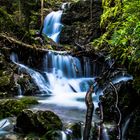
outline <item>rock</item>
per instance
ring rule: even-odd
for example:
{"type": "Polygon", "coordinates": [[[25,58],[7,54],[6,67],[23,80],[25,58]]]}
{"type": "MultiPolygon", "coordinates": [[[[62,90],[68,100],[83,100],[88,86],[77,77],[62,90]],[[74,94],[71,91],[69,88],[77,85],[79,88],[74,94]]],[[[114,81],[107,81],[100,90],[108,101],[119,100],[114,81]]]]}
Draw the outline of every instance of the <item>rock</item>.
{"type": "Polygon", "coordinates": [[[12,64],[8,62],[7,58],[5,58],[7,57],[3,55],[5,54],[0,53],[0,97],[2,97],[13,96],[14,92],[15,92],[13,88],[14,86],[13,73],[14,73],[13,71],[14,69],[12,64]]]}
{"type": "Polygon", "coordinates": [[[18,131],[16,130],[23,132],[24,133],[28,133],[32,132],[35,128],[35,123],[34,119],[35,117],[34,113],[30,110],[23,110],[18,116],[16,122],[16,128],[19,128],[15,130],[18,131]]]}
{"type": "Polygon", "coordinates": [[[66,132],[69,136],[71,139],[78,139],[82,137],[82,132],[81,134],[82,130],[81,132],[82,127],[80,123],[81,122],[77,123],[74,123],[68,124],[66,131],[66,132]]]}
{"type": "Polygon", "coordinates": [[[8,117],[17,116],[21,111],[22,113],[22,110],[27,108],[28,106],[29,108],[29,105],[37,104],[38,103],[36,99],[34,98],[23,98],[23,99],[21,98],[20,100],[16,99],[1,99],[0,102],[0,118],[4,118],[8,117]]]}
{"type": "Polygon", "coordinates": [[[55,132],[53,131],[61,130],[62,128],[62,123],[58,116],[54,113],[50,111],[40,111],[34,112],[30,110],[23,110],[19,115],[17,118],[16,129],[14,130],[22,132],[27,134],[32,132],[33,133],[37,133],[39,135],[44,135],[49,132],[51,131],[55,132]]]}
{"type": "Polygon", "coordinates": [[[37,130],[39,133],[47,132],[51,130],[51,131],[54,130],[61,130],[62,128],[62,123],[59,117],[54,113],[50,111],[37,111],[36,113],[37,121],[38,125],[37,130]]]}
{"type": "Polygon", "coordinates": [[[101,2],[98,2],[94,1],[92,7],[92,11],[91,9],[91,5],[90,1],[86,0],[88,1],[79,1],[76,3],[71,3],[69,8],[63,12],[62,18],[62,22],[64,26],[60,35],[60,43],[65,44],[75,44],[75,42],[76,42],[82,45],[85,44],[89,43],[91,40],[99,37],[101,33],[100,28],[100,17],[102,13],[102,7],[101,2]],[[91,16],[92,14],[92,18],[91,16]]]}
{"type": "Polygon", "coordinates": [[[37,87],[33,82],[30,76],[26,74],[22,74],[22,76],[20,75],[19,74],[16,82],[15,80],[15,84],[17,81],[17,88],[19,88],[18,86],[19,84],[23,95],[28,96],[34,95],[35,93],[38,89],[37,87]]]}
{"type": "Polygon", "coordinates": [[[127,131],[128,130],[126,133],[127,133],[127,139],[132,140],[139,140],[140,138],[140,132],[139,134],[140,130],[140,106],[138,106],[136,110],[135,110],[131,119],[128,125],[127,131]]]}

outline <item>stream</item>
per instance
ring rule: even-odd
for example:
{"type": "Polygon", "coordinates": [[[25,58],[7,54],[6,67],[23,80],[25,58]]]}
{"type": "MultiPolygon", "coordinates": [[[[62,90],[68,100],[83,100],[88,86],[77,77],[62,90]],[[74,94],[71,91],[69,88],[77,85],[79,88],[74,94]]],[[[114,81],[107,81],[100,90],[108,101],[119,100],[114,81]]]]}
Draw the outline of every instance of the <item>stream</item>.
{"type": "MultiPolygon", "coordinates": [[[[103,94],[104,89],[98,87],[98,83],[94,79],[102,72],[101,67],[98,67],[94,62],[90,60],[90,58],[84,56],[80,58],[72,56],[64,52],[57,51],[53,51],[49,50],[43,57],[43,61],[40,69],[35,69],[30,66],[23,63],[19,59],[20,55],[12,51],[10,58],[12,62],[19,66],[19,73],[29,74],[35,84],[39,90],[38,94],[36,95],[38,100],[40,104],[31,108],[34,110],[50,110],[56,113],[62,120],[64,124],[71,123],[76,123],[80,122],[85,123],[86,108],[85,101],[85,96],[91,85],[94,85],[94,92],[92,95],[94,107],[93,120],[94,123],[99,121],[99,117],[96,113],[96,109],[99,108],[99,104],[100,100],[99,99],[103,94]]],[[[59,43],[59,35],[61,31],[63,26],[61,23],[62,10],[54,11],[47,15],[44,21],[43,34],[47,35],[50,38],[57,43],[59,43]]],[[[113,85],[114,84],[124,81],[132,80],[134,78],[129,75],[119,75],[112,80],[113,85]]],[[[106,128],[104,128],[103,131],[104,140],[109,140],[109,136],[108,136],[106,128]]],[[[18,84],[19,97],[25,96],[19,84],[18,84]]],[[[66,135],[62,130],[62,140],[68,140],[66,135]]],[[[123,126],[126,127],[129,120],[129,118],[123,126]]],[[[124,128],[123,134],[126,129],[124,128]]]]}

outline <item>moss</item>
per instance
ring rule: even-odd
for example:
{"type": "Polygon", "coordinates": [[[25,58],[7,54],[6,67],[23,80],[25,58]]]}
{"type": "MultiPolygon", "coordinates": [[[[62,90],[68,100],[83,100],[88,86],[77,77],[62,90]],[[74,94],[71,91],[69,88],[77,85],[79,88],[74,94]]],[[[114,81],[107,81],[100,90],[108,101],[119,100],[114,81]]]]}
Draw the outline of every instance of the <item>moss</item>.
{"type": "Polygon", "coordinates": [[[0,102],[0,118],[3,118],[12,116],[16,116],[24,109],[29,107],[29,105],[36,104],[38,103],[36,99],[34,98],[28,98],[24,97],[24,98],[19,100],[17,99],[1,99],[0,102]]]}
{"type": "Polygon", "coordinates": [[[38,104],[38,101],[33,97],[24,97],[20,99],[20,100],[23,104],[28,105],[38,104]]]}
{"type": "Polygon", "coordinates": [[[99,50],[104,49],[104,48],[108,50],[110,48],[106,48],[108,47],[110,42],[109,41],[110,38],[116,28],[118,27],[119,23],[117,20],[118,20],[122,13],[122,6],[120,0],[103,0],[102,4],[103,6],[103,14],[101,16],[100,27],[101,25],[102,30],[106,31],[100,36],[100,38],[95,39],[92,43],[94,47],[99,50]]]}
{"type": "Polygon", "coordinates": [[[0,85],[2,86],[6,86],[10,84],[10,80],[11,76],[7,75],[9,76],[4,76],[0,77],[0,85]]]}
{"type": "Polygon", "coordinates": [[[60,130],[62,130],[62,123],[58,116],[54,113],[50,111],[40,111],[42,110],[35,112],[37,111],[32,112],[34,111],[27,109],[25,109],[18,115],[16,125],[16,131],[21,131],[23,133],[28,134],[29,137],[32,137],[31,133],[32,135],[33,133],[33,138],[35,133],[35,136],[42,136],[47,139],[51,139],[51,138],[56,136],[56,132],[60,130]],[[25,123],[22,123],[23,122],[25,123]]]}

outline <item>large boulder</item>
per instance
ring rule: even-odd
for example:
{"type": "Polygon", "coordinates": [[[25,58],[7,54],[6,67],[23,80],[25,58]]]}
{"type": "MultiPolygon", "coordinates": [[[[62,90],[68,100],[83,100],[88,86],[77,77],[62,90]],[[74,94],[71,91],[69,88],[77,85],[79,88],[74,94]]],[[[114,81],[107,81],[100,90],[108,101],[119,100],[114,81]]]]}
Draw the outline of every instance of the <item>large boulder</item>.
{"type": "Polygon", "coordinates": [[[15,130],[26,134],[31,133],[35,133],[39,135],[45,135],[45,134],[50,132],[51,131],[53,132],[58,130],[62,130],[62,123],[59,117],[54,113],[50,111],[40,111],[34,112],[31,110],[23,110],[19,115],[17,118],[16,127],[16,129],[15,130]]]}
{"type": "Polygon", "coordinates": [[[62,22],[64,26],[61,33],[60,38],[60,43],[65,44],[74,44],[75,42],[81,44],[85,44],[90,42],[91,40],[99,37],[101,33],[100,28],[100,17],[102,13],[102,5],[100,1],[94,1],[91,6],[91,2],[88,0],[86,1],[79,1],[76,3],[71,3],[69,7],[63,12],[62,18],[62,22]]]}
{"type": "Polygon", "coordinates": [[[79,123],[69,123],[67,127],[66,125],[66,131],[65,131],[69,138],[70,137],[72,139],[80,139],[82,136],[82,125],[79,121],[79,123]]]}
{"type": "MultiPolygon", "coordinates": [[[[10,96],[15,92],[13,88],[14,87],[13,74],[14,66],[8,62],[7,58],[8,57],[4,55],[0,49],[0,97],[10,96]]],[[[8,55],[8,52],[7,53],[8,55]]]]}

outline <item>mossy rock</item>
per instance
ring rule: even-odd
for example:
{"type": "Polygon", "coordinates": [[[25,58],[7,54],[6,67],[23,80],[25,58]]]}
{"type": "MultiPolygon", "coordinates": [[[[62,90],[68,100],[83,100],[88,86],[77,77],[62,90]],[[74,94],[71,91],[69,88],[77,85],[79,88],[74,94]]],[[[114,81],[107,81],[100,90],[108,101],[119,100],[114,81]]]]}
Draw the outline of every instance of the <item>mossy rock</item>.
{"type": "Polygon", "coordinates": [[[35,121],[34,120],[35,116],[33,112],[34,111],[28,110],[23,110],[18,116],[16,122],[16,128],[18,128],[14,130],[25,133],[29,133],[33,131],[34,129],[35,131],[35,121]]]}
{"type": "Polygon", "coordinates": [[[36,112],[38,124],[40,124],[40,126],[39,130],[41,131],[40,127],[41,128],[42,126],[42,129],[46,132],[52,130],[61,130],[62,128],[62,123],[59,117],[54,113],[50,111],[38,111],[36,112]]]}
{"type": "Polygon", "coordinates": [[[28,108],[26,107],[30,107],[28,106],[32,104],[36,104],[38,103],[36,99],[32,98],[25,98],[24,96],[24,98],[20,100],[16,99],[1,99],[0,102],[0,118],[4,118],[13,116],[17,116],[21,111],[22,113],[22,110],[28,108]]]}
{"type": "Polygon", "coordinates": [[[81,131],[82,127],[80,123],[81,122],[77,123],[74,123],[68,124],[67,129],[71,130],[72,134],[71,132],[70,136],[73,140],[74,139],[80,139],[82,136],[81,131]]]}
{"type": "Polygon", "coordinates": [[[59,117],[54,113],[50,111],[40,111],[34,112],[31,110],[23,110],[19,115],[17,118],[16,129],[16,131],[19,131],[25,133],[25,134],[34,133],[40,136],[43,135],[41,136],[45,135],[45,137],[48,137],[49,134],[57,131],[58,130],[62,130],[62,123],[59,117]],[[23,122],[25,123],[22,123],[23,122]]]}
{"type": "Polygon", "coordinates": [[[6,75],[8,76],[4,76],[0,77],[0,86],[8,86],[10,83],[11,75],[6,75]]]}
{"type": "Polygon", "coordinates": [[[94,1],[92,6],[89,0],[85,0],[87,1],[79,1],[75,3],[71,3],[69,8],[64,11],[62,15],[62,19],[61,20],[64,25],[64,26],[62,29],[60,36],[60,43],[63,44],[70,44],[74,45],[75,43],[79,43],[80,45],[84,45],[88,43],[93,39],[97,38],[101,35],[100,26],[100,19],[102,12],[102,7],[101,2],[94,1]],[[92,14],[92,18],[91,16],[92,14]],[[92,11],[91,9],[92,8],[92,11]]]}
{"type": "Polygon", "coordinates": [[[26,96],[30,96],[35,94],[35,92],[37,89],[37,88],[31,79],[32,78],[28,75],[25,75],[22,77],[19,76],[17,80],[17,83],[21,86],[21,90],[22,90],[24,95],[26,96]]]}
{"type": "Polygon", "coordinates": [[[31,105],[38,104],[38,100],[37,102],[36,98],[32,97],[28,96],[30,97],[27,96],[26,97],[22,97],[20,100],[23,104],[27,105],[31,105]]]}
{"type": "Polygon", "coordinates": [[[18,101],[13,99],[8,99],[6,100],[2,99],[4,100],[0,100],[0,118],[3,118],[11,116],[16,115],[20,112],[22,112],[20,111],[26,107],[23,103],[22,103],[18,101]]]}

